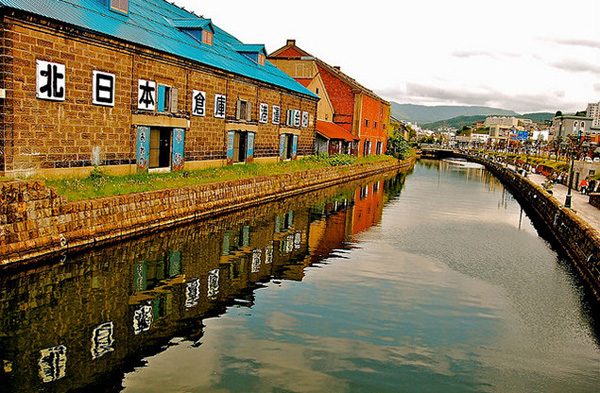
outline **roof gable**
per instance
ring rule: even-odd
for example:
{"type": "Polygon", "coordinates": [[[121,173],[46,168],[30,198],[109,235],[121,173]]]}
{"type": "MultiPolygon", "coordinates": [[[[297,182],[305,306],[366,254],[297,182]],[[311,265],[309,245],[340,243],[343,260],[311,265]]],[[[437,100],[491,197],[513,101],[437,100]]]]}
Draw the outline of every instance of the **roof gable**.
{"type": "Polygon", "coordinates": [[[0,0],[0,6],[26,12],[100,34],[167,53],[212,67],[230,72],[316,98],[316,96],[293,79],[268,62],[264,67],[259,65],[235,50],[233,46],[242,44],[240,41],[215,25],[209,20],[189,12],[163,0],[129,0],[129,11],[127,15],[110,11],[110,7],[103,0],[0,0]],[[213,45],[202,45],[184,31],[184,29],[212,29],[214,34],[213,45]]]}

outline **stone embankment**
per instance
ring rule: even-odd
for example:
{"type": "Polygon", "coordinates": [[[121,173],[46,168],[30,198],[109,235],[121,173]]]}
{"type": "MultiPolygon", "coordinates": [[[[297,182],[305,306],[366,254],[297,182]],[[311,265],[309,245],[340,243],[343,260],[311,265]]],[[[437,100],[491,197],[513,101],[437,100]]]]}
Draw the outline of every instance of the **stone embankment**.
{"type": "Polygon", "coordinates": [[[566,208],[541,187],[501,164],[484,159],[483,157],[457,153],[456,155],[482,164],[508,186],[524,208],[534,215],[534,220],[542,224],[542,228],[548,234],[571,261],[596,297],[600,302],[600,233],[586,222],[570,209],[566,208]]]}
{"type": "Polygon", "coordinates": [[[0,265],[36,258],[47,255],[90,246],[104,242],[113,241],[184,222],[217,215],[270,201],[284,198],[385,172],[409,167],[414,164],[414,158],[406,161],[388,161],[370,164],[334,167],[277,175],[251,178],[156,191],[70,202],[58,195],[55,190],[37,181],[19,181],[0,183],[0,265]]]}

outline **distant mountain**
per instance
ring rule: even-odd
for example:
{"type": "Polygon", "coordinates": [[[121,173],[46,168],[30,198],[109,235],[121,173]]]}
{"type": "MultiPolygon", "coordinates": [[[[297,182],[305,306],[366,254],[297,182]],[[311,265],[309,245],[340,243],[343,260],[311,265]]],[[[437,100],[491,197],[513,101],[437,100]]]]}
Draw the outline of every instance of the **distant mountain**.
{"type": "Polygon", "coordinates": [[[513,111],[496,108],[477,106],[428,106],[408,104],[400,104],[391,101],[391,113],[395,118],[412,122],[425,123],[429,123],[454,118],[459,116],[490,115],[519,116],[519,114],[513,111]]]}
{"type": "MultiPolygon", "coordinates": [[[[436,130],[440,127],[452,127],[460,130],[464,126],[470,126],[474,123],[479,122],[483,122],[490,115],[474,115],[472,116],[459,116],[434,122],[419,124],[423,129],[436,130]]],[[[531,113],[520,115],[511,115],[518,118],[529,119],[535,122],[540,123],[551,120],[554,114],[546,112],[540,112],[538,113],[531,113]]]]}

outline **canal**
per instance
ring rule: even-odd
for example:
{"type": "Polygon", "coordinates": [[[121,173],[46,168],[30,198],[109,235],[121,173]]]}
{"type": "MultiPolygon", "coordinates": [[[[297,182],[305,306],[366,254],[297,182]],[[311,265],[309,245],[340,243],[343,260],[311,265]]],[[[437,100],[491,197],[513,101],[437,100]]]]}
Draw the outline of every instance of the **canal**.
{"type": "Polygon", "coordinates": [[[600,349],[595,305],[588,302],[573,271],[538,234],[531,221],[503,185],[479,165],[450,161],[420,161],[413,171],[368,179],[274,203],[208,221],[191,224],[133,240],[0,271],[0,392],[498,392],[594,392],[600,385],[600,349]]]}

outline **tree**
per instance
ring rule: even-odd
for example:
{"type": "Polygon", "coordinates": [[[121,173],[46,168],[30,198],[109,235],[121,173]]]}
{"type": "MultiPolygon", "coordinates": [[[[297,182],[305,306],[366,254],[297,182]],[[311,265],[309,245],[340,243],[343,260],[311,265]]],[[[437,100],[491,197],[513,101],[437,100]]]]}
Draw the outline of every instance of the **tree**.
{"type": "Polygon", "coordinates": [[[390,155],[398,159],[402,160],[408,157],[411,153],[411,149],[409,143],[402,136],[399,132],[395,132],[392,136],[388,137],[387,145],[387,149],[385,154],[390,155]]]}

